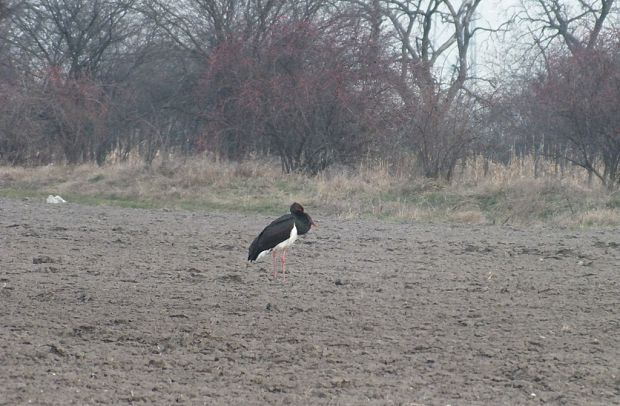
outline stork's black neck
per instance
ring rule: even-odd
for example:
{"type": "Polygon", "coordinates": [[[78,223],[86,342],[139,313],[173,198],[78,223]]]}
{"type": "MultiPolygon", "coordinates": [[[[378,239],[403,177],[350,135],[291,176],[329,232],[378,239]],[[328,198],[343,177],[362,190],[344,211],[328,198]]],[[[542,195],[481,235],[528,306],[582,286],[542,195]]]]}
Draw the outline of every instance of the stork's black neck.
{"type": "Polygon", "coordinates": [[[294,218],[296,227],[297,229],[297,233],[300,235],[307,233],[310,229],[312,224],[312,220],[308,214],[301,212],[294,212],[292,214],[294,218]]]}

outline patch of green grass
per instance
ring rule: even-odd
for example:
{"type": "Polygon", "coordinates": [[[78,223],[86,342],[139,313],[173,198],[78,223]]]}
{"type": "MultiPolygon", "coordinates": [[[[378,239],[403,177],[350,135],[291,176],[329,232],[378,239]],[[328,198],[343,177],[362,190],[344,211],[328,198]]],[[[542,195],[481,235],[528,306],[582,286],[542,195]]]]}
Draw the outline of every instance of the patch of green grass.
{"type": "Polygon", "coordinates": [[[508,213],[510,210],[506,194],[500,190],[493,190],[491,191],[486,191],[482,193],[477,193],[472,196],[474,203],[486,219],[491,223],[504,222],[509,218],[510,214],[508,213]]]}
{"type": "Polygon", "coordinates": [[[88,195],[69,194],[64,197],[68,202],[90,205],[108,205],[129,208],[160,208],[161,206],[151,201],[138,199],[139,198],[123,197],[112,194],[113,195],[108,195],[104,194],[100,195],[88,195]]]}
{"type": "Polygon", "coordinates": [[[97,175],[92,177],[88,179],[88,182],[93,183],[99,182],[105,178],[104,175],[100,174],[97,175]]]}
{"type": "Polygon", "coordinates": [[[565,196],[560,193],[555,194],[549,193],[543,194],[543,206],[541,210],[537,213],[535,213],[540,220],[546,220],[551,219],[556,216],[560,213],[565,212],[570,212],[575,209],[572,203],[565,196]]]}
{"type": "Polygon", "coordinates": [[[17,187],[8,187],[0,188],[0,196],[8,198],[18,199],[29,198],[45,198],[50,194],[41,191],[23,187],[17,187]]]}
{"type": "Polygon", "coordinates": [[[254,212],[258,212],[264,214],[274,214],[281,213],[284,209],[288,210],[288,202],[284,203],[276,201],[270,200],[254,200],[250,205],[246,206],[247,211],[254,212]]]}
{"type": "Polygon", "coordinates": [[[460,203],[464,201],[464,196],[459,194],[449,193],[445,191],[431,191],[423,194],[419,202],[423,207],[425,206],[429,208],[442,208],[442,209],[455,207],[460,203]]]}
{"type": "Polygon", "coordinates": [[[395,185],[384,191],[379,193],[379,197],[382,201],[410,203],[428,208],[442,208],[452,206],[456,204],[465,197],[461,195],[448,192],[445,188],[427,189],[417,185],[395,185]]]}
{"type": "Polygon", "coordinates": [[[478,194],[474,197],[477,201],[479,208],[485,213],[490,213],[497,212],[501,207],[505,205],[506,195],[502,192],[496,192],[494,193],[482,194],[478,194]]]}
{"type": "MultiPolygon", "coordinates": [[[[107,205],[132,208],[154,208],[160,206],[152,202],[131,197],[123,197],[112,194],[108,195],[104,194],[98,195],[84,195],[72,193],[62,193],[62,197],[68,202],[89,205],[107,205]]],[[[23,188],[0,188],[0,196],[7,198],[20,199],[28,198],[29,199],[35,199],[43,201],[51,194],[57,193],[23,188]]]]}
{"type": "Polygon", "coordinates": [[[283,206],[281,202],[276,202],[272,200],[264,199],[252,199],[249,204],[246,204],[228,200],[220,201],[205,199],[207,200],[193,199],[170,199],[168,203],[159,205],[161,207],[173,207],[180,208],[191,211],[205,210],[224,211],[232,211],[248,213],[257,213],[274,215],[288,209],[288,206],[283,206]]]}
{"type": "Polygon", "coordinates": [[[620,209],[620,195],[614,195],[616,196],[611,196],[607,202],[606,203],[606,207],[610,209],[620,209]]]}

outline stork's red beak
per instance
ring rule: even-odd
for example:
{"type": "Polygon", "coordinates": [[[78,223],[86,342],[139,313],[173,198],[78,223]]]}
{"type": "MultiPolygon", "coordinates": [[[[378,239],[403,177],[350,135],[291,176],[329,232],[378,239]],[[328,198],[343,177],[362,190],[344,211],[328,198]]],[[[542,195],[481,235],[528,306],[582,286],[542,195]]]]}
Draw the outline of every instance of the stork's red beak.
{"type": "Polygon", "coordinates": [[[312,220],[311,219],[310,225],[311,223],[311,227],[319,228],[318,224],[316,223],[312,220]]]}

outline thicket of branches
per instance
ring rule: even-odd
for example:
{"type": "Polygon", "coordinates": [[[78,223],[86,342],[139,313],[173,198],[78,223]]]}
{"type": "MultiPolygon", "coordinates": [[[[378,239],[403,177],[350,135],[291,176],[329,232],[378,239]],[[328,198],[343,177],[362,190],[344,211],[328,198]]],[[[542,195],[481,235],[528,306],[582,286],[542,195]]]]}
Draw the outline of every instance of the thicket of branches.
{"type": "Polygon", "coordinates": [[[0,0],[0,163],[30,165],[54,162],[104,162],[112,156],[122,159],[136,152],[149,164],[158,153],[194,154],[209,151],[236,160],[257,154],[278,157],[285,172],[300,171],[314,174],[333,164],[351,164],[369,155],[392,158],[413,157],[424,176],[450,178],[459,160],[474,154],[498,160],[529,153],[584,167],[612,189],[620,180],[620,44],[618,7],[613,0],[525,0],[504,25],[487,26],[476,17],[481,0],[303,0],[180,0],[0,0]],[[478,35],[492,31],[516,55],[501,73],[477,78],[472,65],[473,44],[478,35]]]}

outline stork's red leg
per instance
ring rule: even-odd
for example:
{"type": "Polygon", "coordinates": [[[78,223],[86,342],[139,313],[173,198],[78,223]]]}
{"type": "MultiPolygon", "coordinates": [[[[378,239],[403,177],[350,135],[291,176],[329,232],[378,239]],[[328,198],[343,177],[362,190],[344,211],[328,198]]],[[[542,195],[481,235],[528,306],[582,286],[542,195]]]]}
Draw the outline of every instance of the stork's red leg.
{"type": "Polygon", "coordinates": [[[286,265],[286,250],[283,250],[282,256],[281,261],[282,259],[282,271],[284,282],[286,279],[285,269],[286,265]]]}
{"type": "Polygon", "coordinates": [[[273,271],[272,273],[274,278],[278,277],[277,276],[276,269],[276,260],[277,262],[276,256],[276,252],[274,249],[272,252],[272,257],[273,271]]]}

